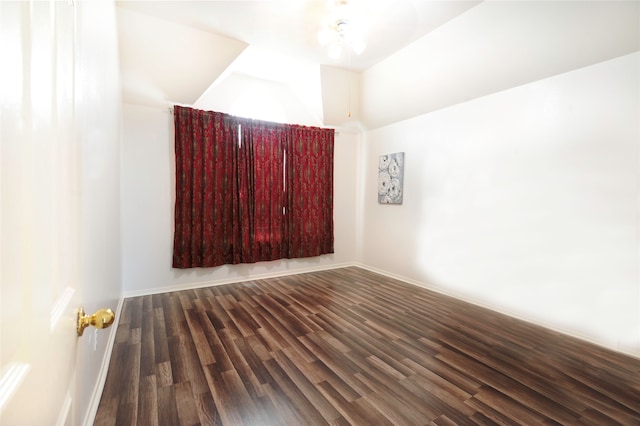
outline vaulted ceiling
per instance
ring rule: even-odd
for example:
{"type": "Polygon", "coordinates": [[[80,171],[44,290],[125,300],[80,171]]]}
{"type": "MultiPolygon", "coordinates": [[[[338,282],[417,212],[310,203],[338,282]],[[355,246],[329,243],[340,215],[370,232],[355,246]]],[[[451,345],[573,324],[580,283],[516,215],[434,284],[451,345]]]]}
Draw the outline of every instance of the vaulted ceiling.
{"type": "Polygon", "coordinates": [[[142,103],[178,103],[192,105],[212,86],[219,86],[223,80],[240,75],[289,86],[322,122],[332,123],[331,116],[337,114],[327,105],[343,102],[331,98],[332,89],[343,80],[342,76],[361,72],[476,5],[480,1],[350,0],[350,5],[357,6],[357,13],[366,25],[366,48],[361,55],[347,54],[336,60],[329,59],[325,48],[318,44],[317,35],[325,18],[334,4],[333,0],[265,0],[257,1],[117,1],[120,39],[121,63],[125,102],[142,103]],[[325,67],[325,89],[323,94],[320,67],[325,67]]]}
{"type": "Polygon", "coordinates": [[[366,24],[366,48],[362,55],[344,55],[337,60],[331,60],[316,38],[322,22],[336,0],[184,1],[152,1],[117,1],[123,95],[124,102],[157,105],[178,104],[216,106],[227,91],[256,81],[297,99],[306,115],[292,119],[303,124],[372,127],[387,124],[384,111],[375,111],[375,103],[385,104],[395,121],[455,103],[631,52],[640,48],[638,1],[572,2],[409,0],[349,0],[366,24]],[[392,96],[401,94],[404,89],[418,106],[388,108],[392,96]],[[412,81],[403,78],[403,64],[410,65],[411,69],[404,68],[412,81]],[[361,90],[371,92],[363,97],[361,90]]]}

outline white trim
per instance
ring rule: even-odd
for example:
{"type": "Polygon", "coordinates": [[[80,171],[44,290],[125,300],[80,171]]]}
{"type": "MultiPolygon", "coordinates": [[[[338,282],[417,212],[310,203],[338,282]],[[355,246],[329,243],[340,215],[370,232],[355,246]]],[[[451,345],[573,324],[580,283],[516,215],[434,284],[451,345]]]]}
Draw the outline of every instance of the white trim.
{"type": "Polygon", "coordinates": [[[177,284],[169,286],[156,288],[125,292],[124,298],[136,297],[164,293],[208,287],[243,282],[264,279],[321,271],[334,269],[338,269],[353,266],[360,266],[354,262],[335,264],[290,270],[268,273],[251,275],[247,277],[233,277],[216,280],[191,283],[177,284]]]}
{"type": "Polygon", "coordinates": [[[87,426],[90,426],[94,424],[95,419],[104,388],[115,340],[117,330],[124,302],[124,297],[121,297],[115,312],[116,317],[111,327],[104,355],[94,390],[89,401],[89,407],[86,413],[84,421],[80,424],[87,426]]]}
{"type": "Polygon", "coordinates": [[[454,292],[447,291],[413,279],[385,271],[361,263],[357,263],[352,266],[354,266],[413,285],[465,302],[499,313],[504,315],[566,335],[606,349],[614,351],[640,360],[640,354],[624,348],[607,346],[602,343],[569,330],[559,328],[552,324],[517,315],[507,311],[502,308],[485,303],[454,292]]]}

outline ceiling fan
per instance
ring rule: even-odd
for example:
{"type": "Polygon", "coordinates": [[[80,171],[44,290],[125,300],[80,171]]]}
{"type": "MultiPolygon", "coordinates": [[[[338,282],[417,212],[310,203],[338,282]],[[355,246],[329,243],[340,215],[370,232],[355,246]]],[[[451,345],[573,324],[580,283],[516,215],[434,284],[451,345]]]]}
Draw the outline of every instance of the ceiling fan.
{"type": "Polygon", "coordinates": [[[329,57],[335,60],[339,59],[346,47],[350,49],[357,55],[361,54],[366,48],[366,43],[363,41],[365,28],[363,15],[358,13],[357,9],[346,0],[336,0],[332,10],[329,14],[323,21],[321,30],[317,33],[318,41],[322,46],[328,46],[328,53],[329,57]]]}

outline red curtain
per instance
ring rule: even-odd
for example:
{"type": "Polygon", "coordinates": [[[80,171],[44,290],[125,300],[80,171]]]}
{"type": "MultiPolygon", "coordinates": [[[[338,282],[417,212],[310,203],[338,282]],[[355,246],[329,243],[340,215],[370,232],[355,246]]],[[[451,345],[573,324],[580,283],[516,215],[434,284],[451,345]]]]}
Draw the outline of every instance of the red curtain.
{"type": "Polygon", "coordinates": [[[287,130],[287,168],[286,179],[288,213],[286,218],[288,235],[288,248],[287,257],[293,258],[317,256],[334,252],[333,211],[333,176],[334,130],[321,128],[290,125],[287,130]]]}
{"type": "Polygon", "coordinates": [[[238,183],[238,124],[235,118],[226,114],[209,112],[174,106],[176,170],[176,196],[173,264],[174,268],[186,268],[204,266],[214,266],[227,263],[238,263],[242,261],[242,238],[239,220],[241,216],[238,183]]]}
{"type": "Polygon", "coordinates": [[[173,268],[211,267],[226,264],[249,263],[287,258],[310,257],[333,252],[333,162],[334,130],[272,123],[235,117],[225,114],[174,106],[176,172],[176,193],[173,268]]]}
{"type": "Polygon", "coordinates": [[[243,224],[245,251],[244,262],[266,261],[280,259],[286,256],[284,212],[285,202],[284,189],[284,160],[285,140],[284,125],[253,120],[247,120],[242,126],[242,145],[241,152],[244,159],[244,169],[240,172],[247,181],[247,185],[243,185],[242,201],[246,208],[246,213],[243,217],[243,224]]]}

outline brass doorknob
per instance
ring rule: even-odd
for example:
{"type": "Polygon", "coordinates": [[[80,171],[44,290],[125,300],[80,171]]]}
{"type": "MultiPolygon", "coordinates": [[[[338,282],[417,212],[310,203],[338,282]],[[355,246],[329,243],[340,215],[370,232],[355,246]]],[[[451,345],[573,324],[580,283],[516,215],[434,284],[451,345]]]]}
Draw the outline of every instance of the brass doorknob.
{"type": "Polygon", "coordinates": [[[81,306],[78,310],[77,319],[77,335],[82,337],[84,329],[90,325],[100,329],[108,328],[114,321],[115,315],[111,309],[106,308],[100,309],[90,316],[85,314],[84,310],[81,306]]]}

